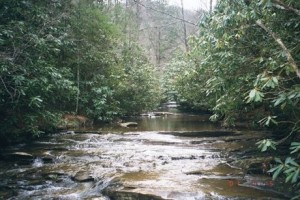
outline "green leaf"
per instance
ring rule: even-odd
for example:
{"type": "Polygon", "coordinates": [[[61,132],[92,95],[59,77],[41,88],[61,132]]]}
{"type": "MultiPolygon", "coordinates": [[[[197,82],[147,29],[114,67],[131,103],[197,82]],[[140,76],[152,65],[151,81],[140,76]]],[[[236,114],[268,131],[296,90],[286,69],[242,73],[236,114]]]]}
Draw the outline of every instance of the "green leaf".
{"type": "Polygon", "coordinates": [[[284,171],[284,173],[289,174],[295,171],[295,167],[286,166],[289,167],[288,169],[284,171]]]}
{"type": "Polygon", "coordinates": [[[256,91],[255,97],[254,101],[257,102],[261,102],[264,96],[264,94],[262,92],[258,91],[256,91]]]}
{"type": "Polygon", "coordinates": [[[267,126],[271,125],[269,124],[272,123],[276,125],[279,123],[274,119],[278,117],[276,116],[269,116],[267,117],[266,117],[260,120],[259,123],[263,125],[267,126]]]}
{"type": "Polygon", "coordinates": [[[281,110],[282,110],[286,107],[287,103],[286,102],[284,103],[280,106],[281,110]]]}
{"type": "Polygon", "coordinates": [[[291,151],[292,149],[291,154],[293,154],[299,151],[300,149],[300,143],[298,142],[292,142],[291,145],[290,149],[291,151]]]}
{"type": "Polygon", "coordinates": [[[272,173],[278,169],[278,166],[277,166],[273,168],[272,168],[266,172],[271,173],[272,173]]]}
{"type": "Polygon", "coordinates": [[[249,94],[247,103],[251,102],[252,101],[257,102],[261,102],[264,96],[265,95],[261,92],[257,90],[259,89],[256,88],[254,89],[252,89],[249,94]]]}
{"type": "Polygon", "coordinates": [[[279,82],[278,83],[278,78],[276,77],[272,77],[272,80],[277,86],[279,82]]]}
{"type": "Polygon", "coordinates": [[[291,164],[294,166],[299,167],[299,164],[297,162],[296,163],[294,159],[291,159],[290,161],[290,165],[291,164]]]}
{"type": "Polygon", "coordinates": [[[290,175],[289,173],[285,180],[285,183],[289,182],[292,178],[294,174],[292,172],[290,175]]]}
{"type": "Polygon", "coordinates": [[[250,91],[249,98],[252,99],[255,97],[256,93],[256,89],[254,89],[250,91]]]}
{"type": "Polygon", "coordinates": [[[284,167],[283,165],[279,165],[275,172],[274,173],[272,177],[273,180],[275,180],[279,175],[282,171],[284,167]]]}
{"type": "Polygon", "coordinates": [[[35,96],[37,97],[32,97],[30,102],[29,105],[31,107],[35,106],[36,107],[40,108],[41,106],[41,104],[43,101],[40,96],[35,96]]]}
{"type": "Polygon", "coordinates": [[[262,140],[256,143],[257,144],[259,149],[261,149],[262,152],[266,151],[269,147],[270,147],[275,150],[276,150],[276,142],[273,141],[269,139],[265,139],[263,140],[262,140]]]}
{"type": "Polygon", "coordinates": [[[275,158],[274,160],[278,163],[284,164],[283,163],[280,158],[276,157],[275,158]]]}
{"type": "Polygon", "coordinates": [[[264,146],[263,144],[263,148],[260,150],[263,152],[267,150],[268,146],[266,143],[264,146]]]}
{"type": "Polygon", "coordinates": [[[275,101],[274,104],[275,108],[277,106],[286,100],[286,96],[282,94],[279,96],[280,97],[274,100],[275,101]]]}

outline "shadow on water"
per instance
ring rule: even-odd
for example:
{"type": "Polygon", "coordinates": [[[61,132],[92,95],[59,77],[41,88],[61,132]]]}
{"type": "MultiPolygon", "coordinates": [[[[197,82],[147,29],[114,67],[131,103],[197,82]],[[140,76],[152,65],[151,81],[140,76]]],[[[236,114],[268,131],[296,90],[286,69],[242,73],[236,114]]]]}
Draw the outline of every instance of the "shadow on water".
{"type": "Polygon", "coordinates": [[[265,133],[248,130],[238,131],[223,130],[215,124],[208,122],[208,115],[182,115],[176,113],[158,117],[143,117],[127,118],[126,121],[138,122],[138,126],[134,128],[126,128],[115,125],[108,125],[95,127],[87,133],[81,134],[72,132],[56,134],[39,140],[28,145],[19,145],[6,150],[0,157],[0,199],[70,199],[107,200],[112,199],[129,200],[174,199],[182,200],[191,199],[287,199],[288,195],[280,182],[274,182],[261,166],[265,166],[271,160],[257,153],[254,145],[265,133]],[[244,152],[253,152],[250,156],[244,152]]]}

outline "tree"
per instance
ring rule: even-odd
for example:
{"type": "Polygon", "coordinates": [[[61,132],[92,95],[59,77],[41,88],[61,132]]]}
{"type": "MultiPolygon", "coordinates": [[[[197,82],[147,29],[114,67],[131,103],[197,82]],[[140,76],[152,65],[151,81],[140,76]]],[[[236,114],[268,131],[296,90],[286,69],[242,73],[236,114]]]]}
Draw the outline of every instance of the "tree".
{"type": "Polygon", "coordinates": [[[181,10],[183,22],[182,21],[183,25],[184,40],[184,42],[186,51],[188,51],[188,46],[187,37],[187,33],[185,20],[184,9],[183,0],[181,0],[181,10]]]}
{"type": "Polygon", "coordinates": [[[49,126],[55,124],[56,118],[55,112],[60,108],[58,102],[64,104],[68,99],[73,97],[75,90],[71,81],[67,80],[71,75],[70,70],[62,65],[63,56],[62,52],[66,30],[64,26],[67,19],[68,6],[68,2],[51,2],[37,1],[33,3],[32,1],[4,1],[0,2],[1,10],[1,25],[0,29],[1,53],[1,71],[0,75],[1,79],[1,85],[0,94],[1,102],[0,107],[1,113],[1,122],[0,126],[1,138],[9,138],[15,139],[21,134],[32,133],[38,135],[49,126]]]}
{"type": "MultiPolygon", "coordinates": [[[[300,100],[299,70],[298,65],[300,60],[299,31],[300,19],[299,12],[300,5],[298,1],[232,1],[219,1],[214,12],[201,23],[199,35],[190,41],[190,53],[183,60],[181,68],[187,72],[177,74],[176,89],[181,100],[194,107],[202,107],[210,109],[214,114],[210,119],[215,120],[222,120],[224,125],[228,126],[233,125],[237,119],[250,121],[257,126],[264,126],[273,131],[273,138],[265,139],[257,144],[262,151],[269,149],[275,149],[280,144],[291,144],[291,153],[298,154],[300,145],[294,140],[299,140],[300,126],[300,100]],[[195,95],[185,91],[194,91],[195,95]]],[[[298,161],[298,156],[289,156],[283,163],[282,159],[276,159],[279,165],[269,172],[274,172],[274,179],[282,172],[286,175],[286,182],[299,183],[298,161]]]]}
{"type": "MultiPolygon", "coordinates": [[[[144,57],[141,50],[129,59],[122,59],[126,52],[130,52],[131,48],[138,49],[137,45],[127,44],[122,41],[125,37],[117,25],[112,25],[112,20],[116,20],[105,7],[114,8],[112,3],[107,5],[101,1],[84,0],[78,1],[34,1],[30,0],[24,1],[4,1],[0,2],[1,10],[0,43],[1,41],[0,54],[1,58],[0,63],[0,97],[1,101],[0,106],[1,115],[0,132],[1,142],[14,141],[21,137],[36,136],[56,128],[63,113],[73,113],[86,115],[97,120],[110,120],[115,117],[131,113],[135,113],[145,109],[151,109],[159,99],[150,97],[158,90],[154,73],[155,71],[144,57]],[[126,98],[128,88],[119,87],[130,83],[136,86],[132,98],[126,98]],[[144,88],[152,92],[146,93],[140,83],[150,83],[144,88]],[[134,107],[124,106],[124,101],[129,105],[142,105],[134,107]]],[[[114,14],[122,15],[121,7],[114,14]]]]}

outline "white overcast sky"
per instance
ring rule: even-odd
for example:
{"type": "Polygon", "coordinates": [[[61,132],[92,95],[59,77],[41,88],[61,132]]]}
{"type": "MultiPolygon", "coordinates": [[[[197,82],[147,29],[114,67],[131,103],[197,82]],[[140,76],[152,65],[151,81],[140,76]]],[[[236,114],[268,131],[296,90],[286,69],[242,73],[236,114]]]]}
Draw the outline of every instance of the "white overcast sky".
{"type": "MultiPolygon", "coordinates": [[[[209,4],[210,0],[183,0],[183,4],[185,9],[194,10],[196,10],[200,8],[205,10],[209,10],[209,4]]],[[[170,4],[175,5],[181,6],[181,0],[168,0],[170,4]]],[[[215,0],[213,0],[213,5],[215,4],[215,0]]]]}

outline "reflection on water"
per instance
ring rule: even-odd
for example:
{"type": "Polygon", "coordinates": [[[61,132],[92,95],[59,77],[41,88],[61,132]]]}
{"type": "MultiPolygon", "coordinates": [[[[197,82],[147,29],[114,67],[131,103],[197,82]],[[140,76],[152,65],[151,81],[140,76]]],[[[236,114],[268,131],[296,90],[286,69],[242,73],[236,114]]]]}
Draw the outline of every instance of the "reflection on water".
{"type": "Polygon", "coordinates": [[[127,118],[122,121],[129,122],[138,122],[138,127],[124,128],[117,125],[112,126],[110,125],[105,125],[98,128],[103,131],[122,131],[120,132],[129,131],[186,131],[209,130],[215,130],[218,126],[208,120],[209,115],[196,116],[197,115],[181,115],[177,115],[159,116],[152,117],[142,116],[144,117],[127,118]]]}

